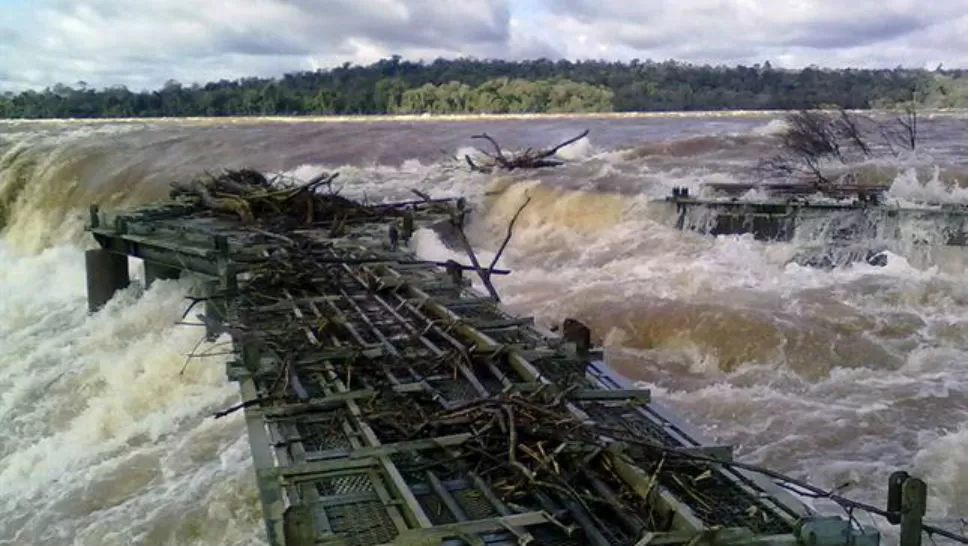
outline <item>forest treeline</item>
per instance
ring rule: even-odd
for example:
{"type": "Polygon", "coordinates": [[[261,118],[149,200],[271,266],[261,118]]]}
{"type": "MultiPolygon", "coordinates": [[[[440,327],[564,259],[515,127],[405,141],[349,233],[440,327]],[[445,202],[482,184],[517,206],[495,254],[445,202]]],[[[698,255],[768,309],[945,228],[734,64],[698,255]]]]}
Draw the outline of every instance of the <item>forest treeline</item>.
{"type": "Polygon", "coordinates": [[[913,101],[924,107],[967,108],[967,70],[867,69],[820,69],[812,66],[801,70],[774,69],[768,62],[753,66],[699,66],[671,61],[661,62],[552,61],[546,59],[519,61],[461,59],[411,63],[395,56],[364,67],[346,64],[333,69],[285,74],[282,78],[246,78],[186,86],[171,80],[158,90],[134,92],[122,86],[94,90],[81,81],[72,86],[61,84],[42,90],[0,94],[0,118],[124,117],[262,115],[317,115],[324,114],[570,112],[721,110],[734,109],[807,109],[821,107],[841,107],[849,109],[885,108],[913,101]]]}

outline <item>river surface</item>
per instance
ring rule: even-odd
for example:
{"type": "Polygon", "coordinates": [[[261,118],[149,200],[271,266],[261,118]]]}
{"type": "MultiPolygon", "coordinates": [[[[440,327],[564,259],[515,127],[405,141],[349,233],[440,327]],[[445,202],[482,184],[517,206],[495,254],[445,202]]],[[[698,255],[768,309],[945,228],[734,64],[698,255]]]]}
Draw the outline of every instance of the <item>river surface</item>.
{"type": "MultiPolygon", "coordinates": [[[[925,255],[904,241],[892,247],[884,267],[857,264],[829,271],[802,267],[790,261],[809,241],[767,244],[745,236],[708,237],[674,230],[649,202],[683,186],[698,194],[707,182],[757,182],[765,176],[755,165],[776,152],[784,121],[768,113],[604,118],[421,120],[349,122],[226,119],[105,122],[0,122],[0,545],[254,545],[266,543],[242,415],[215,420],[212,413],[238,401],[236,387],[225,379],[225,346],[201,346],[215,355],[185,362],[199,341],[199,329],[175,325],[186,306],[186,281],[159,281],[146,292],[135,283],[94,316],[86,314],[83,221],[89,203],[108,208],[165,198],[169,183],[220,168],[250,167],[306,180],[325,170],[338,170],[342,195],[375,201],[407,197],[414,188],[437,197],[465,195],[475,207],[468,235],[479,252],[490,259],[520,203],[531,197],[500,265],[514,272],[496,281],[507,307],[549,326],[573,316],[592,326],[611,363],[716,441],[737,445],[737,458],[791,474],[861,501],[883,506],[888,473],[903,468],[928,480],[931,520],[964,534],[967,509],[967,248],[925,255]],[[469,137],[486,131],[508,149],[549,146],[589,128],[590,136],[558,152],[566,166],[502,177],[470,173],[462,158],[482,142],[469,137]]],[[[947,114],[921,120],[918,152],[869,160],[861,167],[870,179],[890,186],[889,198],[900,203],[967,203],[967,115],[947,114]]],[[[417,254],[436,259],[460,256],[435,231],[421,230],[411,242],[417,254]]],[[[142,276],[141,265],[131,262],[134,277],[142,276]]]]}

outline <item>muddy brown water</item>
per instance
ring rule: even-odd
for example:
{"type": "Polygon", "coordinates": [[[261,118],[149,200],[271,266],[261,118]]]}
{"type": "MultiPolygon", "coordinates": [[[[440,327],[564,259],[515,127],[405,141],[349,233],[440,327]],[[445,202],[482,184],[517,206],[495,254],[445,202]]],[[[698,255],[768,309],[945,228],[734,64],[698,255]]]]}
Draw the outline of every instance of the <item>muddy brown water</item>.
{"type": "MultiPolygon", "coordinates": [[[[656,396],[717,442],[734,443],[740,460],[763,464],[827,487],[850,483],[844,494],[881,506],[888,473],[900,468],[924,476],[930,485],[931,519],[960,531],[967,511],[967,249],[927,250],[899,243],[883,268],[859,265],[827,272],[788,263],[806,241],[772,245],[741,236],[713,238],[675,231],[652,200],[681,185],[698,192],[704,182],[754,182],[756,161],[775,151],[783,123],[773,115],[333,123],[260,120],[178,120],[113,123],[0,123],[0,423],[0,544],[263,544],[262,523],[242,420],[210,418],[211,413],[237,399],[219,356],[192,362],[183,377],[178,373],[198,333],[173,324],[185,306],[183,281],[161,281],[144,295],[134,286],[93,317],[85,314],[83,215],[88,203],[116,206],[164,198],[168,183],[211,169],[244,166],[303,179],[337,168],[343,194],[367,200],[398,199],[416,188],[436,196],[468,195],[475,208],[470,233],[477,250],[490,259],[519,203],[531,196],[501,265],[514,271],[497,284],[508,308],[550,325],[572,316],[590,324],[617,370],[653,389],[656,396]],[[591,136],[559,153],[568,165],[554,170],[493,177],[467,172],[459,159],[479,143],[467,137],[487,130],[507,148],[542,147],[588,129],[591,136]]],[[[926,119],[918,153],[870,161],[865,167],[900,202],[966,202],[967,128],[965,113],[926,119]]],[[[424,229],[413,240],[414,251],[431,258],[461,257],[440,233],[424,229]]]]}

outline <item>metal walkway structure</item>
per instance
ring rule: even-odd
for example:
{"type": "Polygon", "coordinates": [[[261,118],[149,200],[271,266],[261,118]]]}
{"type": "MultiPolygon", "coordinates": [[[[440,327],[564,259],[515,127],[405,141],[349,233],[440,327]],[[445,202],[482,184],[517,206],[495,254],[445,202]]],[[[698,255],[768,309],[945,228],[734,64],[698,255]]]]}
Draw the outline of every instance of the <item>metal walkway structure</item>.
{"type": "Polygon", "coordinates": [[[454,217],[455,203],[431,201],[396,205],[360,221],[323,221],[283,233],[250,228],[231,217],[214,215],[190,200],[173,201],[108,215],[92,208],[88,229],[101,247],[87,254],[89,298],[95,310],[127,283],[127,257],[145,260],[146,282],[191,273],[205,286],[203,318],[210,337],[231,336],[235,358],[227,365],[228,378],[239,383],[244,412],[269,543],[274,546],[465,545],[614,546],[683,545],[879,545],[880,534],[849,519],[818,514],[764,476],[712,460],[730,461],[732,446],[712,444],[609,368],[581,323],[566,319],[559,333],[541,330],[530,319],[512,316],[471,288],[467,266],[422,261],[401,246],[415,229],[454,217]]]}
{"type": "Polygon", "coordinates": [[[904,207],[880,203],[884,188],[860,187],[842,188],[841,193],[830,190],[824,195],[830,202],[813,202],[809,199],[820,191],[809,185],[783,184],[757,186],[738,184],[712,184],[708,186],[719,198],[691,196],[687,188],[675,188],[672,195],[659,202],[669,204],[675,211],[675,228],[711,235],[752,234],[757,240],[774,241],[790,241],[798,237],[830,243],[873,240],[907,240],[916,236],[928,238],[919,242],[929,245],[967,246],[968,228],[968,207],[964,204],[949,204],[919,207],[915,206],[904,207]],[[740,199],[742,191],[758,188],[767,195],[764,199],[740,199]]]}

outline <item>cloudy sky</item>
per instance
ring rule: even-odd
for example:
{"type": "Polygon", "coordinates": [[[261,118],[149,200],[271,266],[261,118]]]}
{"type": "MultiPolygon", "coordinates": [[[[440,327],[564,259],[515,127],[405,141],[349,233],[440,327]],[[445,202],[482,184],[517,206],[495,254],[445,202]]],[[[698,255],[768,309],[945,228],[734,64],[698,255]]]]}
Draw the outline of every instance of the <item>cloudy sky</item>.
{"type": "Polygon", "coordinates": [[[134,90],[157,87],[170,78],[186,83],[250,76],[277,76],[286,72],[330,67],[345,62],[366,63],[395,53],[412,60],[462,56],[515,59],[532,58],[674,59],[699,63],[751,64],[769,61],[776,66],[937,67],[967,67],[967,0],[327,0],[0,0],[0,90],[17,90],[84,81],[92,86],[125,85],[134,90]]]}

